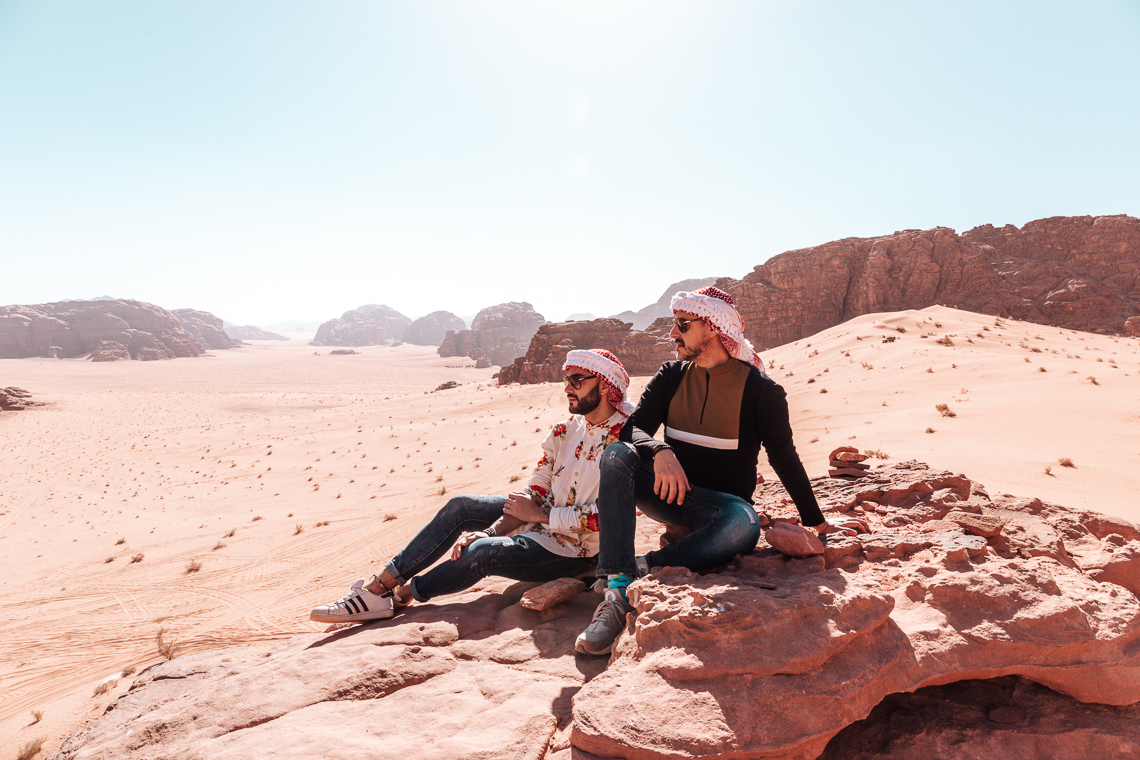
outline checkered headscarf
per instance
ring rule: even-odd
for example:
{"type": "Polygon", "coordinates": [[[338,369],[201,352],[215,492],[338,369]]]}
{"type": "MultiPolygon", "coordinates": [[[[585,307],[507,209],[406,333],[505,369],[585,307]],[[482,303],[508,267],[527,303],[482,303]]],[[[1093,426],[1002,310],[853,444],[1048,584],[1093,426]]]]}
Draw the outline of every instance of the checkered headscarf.
{"type": "Polygon", "coordinates": [[[573,350],[568,353],[563,368],[563,372],[572,367],[583,370],[599,378],[605,387],[608,402],[628,417],[634,411],[634,405],[629,401],[627,393],[630,380],[628,374],[618,358],[609,351],[602,349],[592,349],[590,350],[573,350]]]}

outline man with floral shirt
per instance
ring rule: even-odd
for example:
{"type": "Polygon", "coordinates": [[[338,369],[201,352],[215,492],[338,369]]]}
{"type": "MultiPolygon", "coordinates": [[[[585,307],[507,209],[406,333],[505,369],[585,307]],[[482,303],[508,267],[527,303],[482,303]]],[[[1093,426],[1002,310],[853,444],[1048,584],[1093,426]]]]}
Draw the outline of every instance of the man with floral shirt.
{"type": "Polygon", "coordinates": [[[562,369],[571,418],[554,426],[542,445],[543,452],[525,490],[504,496],[458,496],[451,499],[398,555],[367,582],[358,579],[344,598],[312,610],[309,619],[320,622],[355,622],[392,617],[397,607],[464,590],[485,576],[496,575],[524,581],[542,581],[593,574],[599,547],[597,501],[600,479],[598,464],[603,451],[616,441],[633,407],[627,396],[629,378],[618,358],[606,350],[571,350],[562,369]],[[429,568],[451,548],[450,560],[429,568]]]}

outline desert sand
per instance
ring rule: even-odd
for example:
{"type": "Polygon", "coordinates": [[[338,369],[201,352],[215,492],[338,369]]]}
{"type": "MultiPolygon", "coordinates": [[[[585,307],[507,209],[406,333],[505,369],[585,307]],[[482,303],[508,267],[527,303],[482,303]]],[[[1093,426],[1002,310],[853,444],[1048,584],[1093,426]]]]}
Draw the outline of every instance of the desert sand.
{"type": "MultiPolygon", "coordinates": [[[[340,596],[354,578],[367,576],[406,542],[450,494],[506,492],[515,476],[525,479],[546,429],[566,411],[558,385],[497,387],[491,369],[475,370],[468,360],[439,358],[432,347],[373,347],[355,356],[334,356],[296,340],[286,345],[267,342],[193,359],[93,364],[77,360],[0,360],[0,386],[21,386],[49,406],[0,415],[0,555],[5,613],[0,632],[0,744],[11,747],[43,735],[50,751],[82,723],[95,719],[131,682],[121,671],[159,661],[153,638],[160,625],[177,638],[186,653],[261,646],[323,627],[306,620],[309,608],[340,596]],[[95,697],[96,686],[110,678],[114,687],[95,697]],[[461,387],[431,392],[448,379],[461,387]]],[[[893,462],[915,458],[944,469],[965,472],[991,489],[1097,510],[1140,522],[1137,424],[1140,420],[1140,343],[933,307],[924,310],[866,316],[763,354],[774,376],[788,391],[798,447],[811,477],[826,474],[828,452],[842,444],[878,452],[893,462]]],[[[631,393],[635,398],[648,378],[636,378],[631,393]]]]}

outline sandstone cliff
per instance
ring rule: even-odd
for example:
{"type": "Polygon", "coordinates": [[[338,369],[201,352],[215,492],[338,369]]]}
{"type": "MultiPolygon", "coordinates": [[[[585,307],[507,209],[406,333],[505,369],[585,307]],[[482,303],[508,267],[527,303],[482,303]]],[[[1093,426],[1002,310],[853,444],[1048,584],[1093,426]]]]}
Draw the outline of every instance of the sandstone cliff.
{"type": "Polygon", "coordinates": [[[613,318],[605,318],[584,322],[549,323],[541,326],[532,338],[526,353],[498,373],[498,384],[517,382],[525,384],[560,380],[563,375],[562,366],[569,350],[602,348],[612,352],[620,359],[630,375],[650,375],[656,372],[662,363],[674,358],[674,343],[667,337],[672,322],[668,319],[659,319],[646,331],[632,330],[632,325],[613,318]]]}
{"type": "MultiPolygon", "coordinates": [[[[148,668],[103,717],[74,733],[52,757],[58,760],[85,758],[245,758],[255,756],[421,759],[493,758],[755,758],[784,759],[1042,757],[1058,760],[1135,756],[1140,750],[1140,600],[1140,528],[1116,518],[1007,495],[994,498],[965,476],[905,461],[854,483],[824,479],[812,482],[826,510],[864,512],[872,533],[830,541],[821,556],[789,558],[765,544],[718,571],[697,575],[679,568],[657,568],[629,588],[637,613],[630,616],[609,660],[574,656],[573,638],[587,623],[599,597],[587,592],[539,613],[519,604],[522,593],[533,586],[497,579],[442,602],[412,606],[392,620],[301,636],[261,652],[243,650],[182,658],[148,668]],[[925,734],[921,712],[940,699],[940,720],[925,734]]],[[[756,494],[757,510],[778,521],[795,514],[780,485],[764,484],[756,494]]],[[[638,549],[652,537],[642,524],[638,549]]]]}
{"type": "Polygon", "coordinates": [[[532,305],[526,302],[508,302],[483,309],[475,316],[470,330],[448,331],[439,347],[438,353],[441,357],[466,356],[477,360],[488,359],[491,364],[500,366],[509,364],[525,353],[531,337],[545,321],[543,315],[535,312],[532,305]]]}
{"type": "Polygon", "coordinates": [[[251,325],[245,325],[241,326],[223,322],[223,326],[226,332],[232,339],[241,341],[250,340],[262,340],[285,341],[289,340],[289,338],[276,333],[267,331],[259,327],[251,325]]]}
{"type": "Polygon", "coordinates": [[[99,300],[95,301],[68,301],[34,305],[0,306],[0,358],[56,357],[69,358],[91,354],[98,359],[102,350],[108,358],[151,360],[201,355],[207,347],[188,331],[173,313],[155,305],[133,300],[99,300]]]}
{"type": "Polygon", "coordinates": [[[191,334],[207,349],[223,349],[234,348],[239,345],[227,334],[221,319],[208,312],[191,309],[176,309],[171,312],[178,318],[185,330],[191,334]]]}
{"type": "Polygon", "coordinates": [[[410,319],[396,310],[384,305],[370,304],[345,312],[341,317],[330,320],[321,325],[310,345],[363,346],[388,344],[402,340],[406,329],[411,323],[410,319]]]}
{"type": "Polygon", "coordinates": [[[426,346],[439,346],[449,331],[456,332],[463,331],[466,327],[464,320],[449,311],[436,311],[419,318],[412,322],[406,331],[403,340],[407,343],[426,346]]]}
{"type": "Polygon", "coordinates": [[[41,402],[38,402],[31,399],[31,393],[21,388],[14,387],[0,388],[0,411],[21,411],[32,407],[45,405],[41,402]]]}
{"type": "Polygon", "coordinates": [[[1021,228],[986,225],[958,235],[951,229],[907,230],[876,238],[850,238],[777,255],[739,280],[723,279],[716,284],[733,295],[746,322],[745,333],[759,351],[793,341],[863,314],[921,308],[938,305],[1080,330],[1120,334],[1127,319],[1140,314],[1140,218],[1121,216],[1057,217],[1030,222],[1021,228]]]}

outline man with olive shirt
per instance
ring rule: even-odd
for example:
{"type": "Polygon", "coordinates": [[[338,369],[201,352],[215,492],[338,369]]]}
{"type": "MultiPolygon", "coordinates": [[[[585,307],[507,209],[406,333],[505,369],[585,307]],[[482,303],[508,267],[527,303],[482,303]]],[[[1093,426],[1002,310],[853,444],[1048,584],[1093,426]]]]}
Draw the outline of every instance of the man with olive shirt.
{"type": "Polygon", "coordinates": [[[712,286],[692,292],[680,292],[673,296],[674,327],[670,334],[676,345],[678,361],[666,362],[650,381],[617,443],[602,456],[599,501],[600,548],[596,574],[608,580],[608,587],[590,625],[576,640],[576,650],[584,654],[608,654],[631,609],[625,594],[625,586],[654,566],[682,566],[695,571],[713,569],[754,548],[761,529],[751,502],[757,479],[757,459],[762,445],[770,463],[796,505],[804,524],[821,533],[866,531],[866,522],[850,518],[825,521],[793,443],[785,392],[767,374],[760,359],[743,335],[744,322],[729,294],[712,286]],[[689,530],[684,537],[641,558],[634,555],[634,532],[637,508],[652,519],[689,530]],[[664,441],[652,437],[664,425],[664,441]]]}

